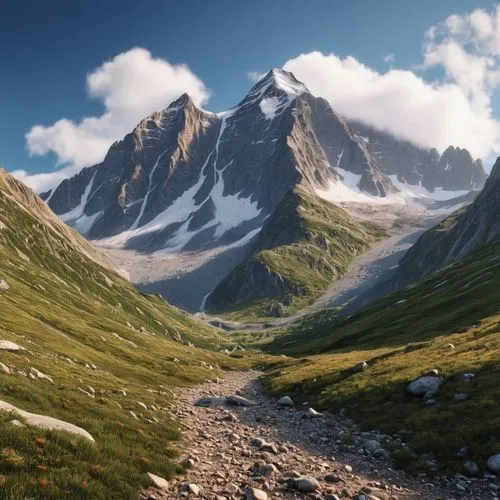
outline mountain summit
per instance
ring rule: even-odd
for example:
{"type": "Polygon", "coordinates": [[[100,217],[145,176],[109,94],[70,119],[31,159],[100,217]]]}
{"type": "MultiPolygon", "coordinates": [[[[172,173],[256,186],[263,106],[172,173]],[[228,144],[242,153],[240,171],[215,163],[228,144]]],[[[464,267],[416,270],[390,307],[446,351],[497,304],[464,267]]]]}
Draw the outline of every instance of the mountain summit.
{"type": "MultiPolygon", "coordinates": [[[[316,97],[291,73],[274,68],[260,79],[236,106],[218,115],[198,108],[186,93],[182,95],[165,109],[142,120],[132,132],[111,146],[103,161],[62,182],[55,190],[42,195],[50,207],[66,222],[88,237],[108,246],[150,253],[161,250],[171,252],[204,252],[219,248],[256,248],[250,244],[268,221],[285,207],[305,208],[303,203],[282,203],[292,191],[313,198],[321,197],[331,202],[406,203],[411,197],[430,201],[448,199],[482,187],[486,176],[480,162],[475,162],[465,150],[449,149],[441,156],[434,150],[424,150],[364,125],[349,122],[335,112],[326,100],[316,97]],[[452,171],[454,183],[449,182],[452,171]]],[[[239,262],[224,262],[226,275],[239,262]]],[[[279,219],[289,216],[280,212],[279,219]]],[[[217,282],[205,285],[214,288],[217,282]]]]}

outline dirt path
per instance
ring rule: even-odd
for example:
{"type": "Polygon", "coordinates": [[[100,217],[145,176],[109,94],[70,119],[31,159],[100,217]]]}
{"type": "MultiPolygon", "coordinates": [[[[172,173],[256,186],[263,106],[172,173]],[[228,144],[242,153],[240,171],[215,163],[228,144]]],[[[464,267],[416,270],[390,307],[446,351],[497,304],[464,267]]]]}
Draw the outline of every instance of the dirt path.
{"type": "MultiPolygon", "coordinates": [[[[354,499],[358,500],[453,499],[459,496],[449,489],[422,480],[412,479],[402,472],[393,470],[390,459],[380,444],[383,437],[376,432],[370,433],[362,432],[348,419],[339,415],[327,415],[317,418],[310,418],[304,409],[282,407],[262,393],[257,371],[228,373],[227,377],[182,391],[172,413],[183,429],[182,458],[188,467],[186,474],[169,482],[167,490],[151,488],[141,493],[141,499],[159,500],[196,497],[209,500],[250,499],[264,500],[309,498],[319,500],[354,499]],[[227,404],[225,397],[240,394],[256,404],[251,406],[236,406],[227,404]],[[311,493],[296,491],[301,486],[313,485],[311,493]],[[201,397],[208,406],[196,406],[201,397]],[[247,491],[254,487],[254,497],[247,491]],[[303,480],[298,476],[309,476],[303,480]]],[[[467,499],[486,498],[469,493],[467,499]]]]}

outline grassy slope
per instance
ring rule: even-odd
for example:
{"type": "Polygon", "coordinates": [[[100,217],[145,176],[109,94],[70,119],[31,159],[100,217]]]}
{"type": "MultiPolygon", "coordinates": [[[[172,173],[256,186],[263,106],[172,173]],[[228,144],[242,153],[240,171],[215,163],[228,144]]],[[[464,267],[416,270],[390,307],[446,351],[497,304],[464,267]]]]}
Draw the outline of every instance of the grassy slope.
{"type": "Polygon", "coordinates": [[[26,349],[16,354],[0,350],[0,360],[15,372],[11,375],[0,373],[0,398],[23,409],[55,417],[83,427],[93,435],[97,443],[93,445],[67,434],[19,428],[7,423],[12,417],[0,414],[0,497],[5,499],[34,498],[136,498],[139,486],[148,484],[145,473],[149,471],[165,477],[175,472],[175,442],[179,437],[179,426],[169,420],[168,412],[163,409],[173,401],[168,386],[178,386],[216,376],[218,368],[243,367],[243,362],[222,354],[186,345],[191,342],[200,347],[218,348],[224,342],[211,328],[194,321],[159,298],[138,293],[131,285],[116,274],[100,266],[82,254],[78,237],[72,241],[57,221],[40,206],[30,206],[32,194],[10,191],[0,175],[0,275],[11,288],[0,293],[0,339],[13,341],[26,349]],[[32,380],[18,372],[28,371],[31,366],[54,378],[54,385],[45,380],[32,380]],[[97,393],[93,399],[78,388],[90,391],[88,385],[97,393]],[[35,445],[36,437],[45,438],[45,444],[35,445]],[[138,402],[146,404],[147,411],[138,402]]]}
{"type": "MultiPolygon", "coordinates": [[[[288,297],[292,303],[284,307],[286,317],[309,304],[323,292],[329,284],[344,274],[355,257],[367,250],[374,241],[383,236],[382,230],[374,224],[358,222],[341,208],[304,192],[301,188],[296,188],[285,199],[264,227],[255,246],[257,250],[251,258],[261,261],[269,267],[271,271],[279,274],[289,285],[290,291],[288,297]],[[326,239],[329,246],[324,246],[326,239]]],[[[265,319],[265,310],[273,303],[282,301],[284,297],[267,297],[236,304],[232,307],[225,306],[214,311],[218,313],[225,311],[224,318],[237,321],[245,320],[252,321],[265,319]]],[[[227,305],[227,298],[221,297],[223,303],[227,305]]]]}
{"type": "Polygon", "coordinates": [[[394,433],[403,428],[411,430],[410,447],[419,456],[414,456],[406,450],[399,450],[395,453],[401,464],[417,470],[425,463],[417,457],[432,450],[446,469],[460,469],[463,460],[456,457],[457,450],[466,445],[471,452],[471,457],[483,466],[487,457],[500,451],[500,418],[499,414],[500,388],[500,300],[497,295],[500,282],[500,247],[495,244],[458,263],[435,274],[425,281],[386,297],[371,307],[344,319],[336,319],[321,313],[310,317],[288,334],[272,338],[269,333],[265,338],[269,351],[309,357],[285,362],[267,375],[266,384],[270,391],[279,394],[289,393],[300,401],[312,401],[321,408],[347,408],[354,418],[366,426],[394,433]],[[438,368],[445,380],[434,407],[426,406],[420,399],[410,397],[405,390],[407,383],[432,368],[438,368]],[[345,371],[361,361],[367,361],[370,367],[363,373],[347,376],[345,371]],[[456,392],[466,392],[470,396],[465,402],[455,403],[453,397],[456,392]],[[462,375],[468,372],[477,374],[473,383],[464,383],[462,375]]]}

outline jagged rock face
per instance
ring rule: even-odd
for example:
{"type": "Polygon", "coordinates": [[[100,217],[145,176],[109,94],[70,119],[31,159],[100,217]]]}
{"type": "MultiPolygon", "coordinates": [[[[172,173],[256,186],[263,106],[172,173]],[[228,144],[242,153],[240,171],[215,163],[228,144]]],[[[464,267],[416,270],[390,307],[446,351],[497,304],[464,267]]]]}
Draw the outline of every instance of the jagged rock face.
{"type": "Polygon", "coordinates": [[[472,204],[449,217],[438,226],[423,234],[420,238],[410,249],[401,261],[397,274],[392,283],[394,289],[400,288],[421,279],[446,266],[491,243],[500,241],[500,159],[497,160],[490,176],[487,181],[483,190],[472,204]]]}
{"type": "Polygon", "coordinates": [[[303,97],[308,103],[312,111],[311,115],[313,127],[317,138],[323,149],[331,166],[341,179],[345,171],[361,176],[359,185],[360,189],[374,196],[384,197],[395,190],[389,178],[383,174],[364,144],[353,137],[346,122],[334,112],[327,101],[321,98],[314,98],[309,94],[303,97]]]}
{"type": "Polygon", "coordinates": [[[487,177],[480,159],[475,161],[467,150],[450,146],[440,156],[436,149],[428,149],[417,146],[407,141],[399,139],[387,133],[360,122],[350,121],[349,126],[357,141],[366,148],[384,174],[397,176],[398,181],[413,185],[420,184],[430,191],[440,187],[446,190],[479,190],[483,187],[487,177]]]}
{"type": "Polygon", "coordinates": [[[240,266],[238,266],[224,278],[211,295],[207,298],[206,306],[208,310],[215,308],[220,305],[229,306],[248,302],[255,299],[274,297],[282,297],[288,294],[297,294],[300,292],[296,287],[286,280],[278,273],[272,270],[265,264],[257,259],[251,259],[240,266]]]}
{"type": "MultiPolygon", "coordinates": [[[[400,155],[391,163],[385,163],[371,149],[371,142],[366,143],[353,134],[349,125],[335,113],[325,100],[311,95],[306,87],[291,74],[280,70],[272,70],[252,88],[246,97],[234,108],[218,115],[198,109],[187,95],[182,96],[167,108],[143,120],[132,133],[112,146],[102,163],[82,170],[79,174],[61,183],[53,193],[45,193],[44,197],[52,209],[66,222],[91,239],[105,239],[108,244],[149,252],[165,248],[172,250],[194,250],[239,242],[261,228],[266,218],[271,215],[288,191],[297,185],[313,194],[349,177],[359,179],[355,188],[373,196],[385,197],[397,191],[388,176],[396,172],[400,180],[417,183],[419,176],[402,175],[398,169],[400,155]]],[[[466,152],[453,150],[445,155],[453,165],[451,171],[458,171],[468,161],[466,152]]],[[[412,146],[412,153],[420,152],[424,171],[431,163],[439,170],[439,159],[412,146]]],[[[451,174],[438,175],[435,171],[426,186],[448,178],[451,174]]],[[[480,184],[480,165],[474,164],[478,173],[476,186],[480,184]]],[[[397,149],[402,143],[392,139],[397,149]]]]}
{"type": "Polygon", "coordinates": [[[105,238],[128,231],[127,246],[150,250],[167,247],[190,249],[203,247],[214,243],[233,242],[242,238],[262,224],[290,188],[300,183],[309,190],[326,185],[333,175],[323,150],[316,139],[311,122],[311,107],[300,97],[308,90],[290,74],[271,72],[256,85],[238,106],[219,116],[197,109],[187,96],[182,97],[165,110],[144,120],[135,131],[113,146],[101,164],[85,169],[77,176],[63,182],[46,201],[66,221],[91,238],[105,238]]]}

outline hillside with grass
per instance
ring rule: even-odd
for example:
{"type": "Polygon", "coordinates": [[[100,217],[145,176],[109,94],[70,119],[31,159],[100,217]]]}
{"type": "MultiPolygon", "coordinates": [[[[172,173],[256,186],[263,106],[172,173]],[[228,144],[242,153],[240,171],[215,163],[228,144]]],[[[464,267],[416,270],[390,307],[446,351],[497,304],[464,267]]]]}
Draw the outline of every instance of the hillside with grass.
{"type": "Polygon", "coordinates": [[[142,294],[111,269],[107,259],[73,231],[60,222],[32,191],[0,170],[0,401],[26,411],[59,419],[82,429],[91,435],[95,442],[67,432],[43,429],[27,425],[22,415],[0,412],[0,498],[14,500],[22,498],[136,499],[140,487],[151,484],[146,472],[167,478],[178,470],[176,444],[182,428],[169,418],[169,407],[175,400],[171,388],[217,377],[221,370],[245,367],[244,362],[217,351],[231,346],[214,330],[167,304],[161,297],[142,294]]]}
{"type": "Polygon", "coordinates": [[[384,235],[383,230],[374,224],[356,220],[341,208],[308,193],[300,188],[295,188],[288,193],[268,220],[259,234],[249,253],[249,257],[226,276],[207,299],[207,310],[212,313],[224,313],[224,317],[235,320],[245,319],[254,320],[268,316],[287,316],[311,303],[327,286],[345,273],[353,259],[368,249],[372,243],[384,235]]]}
{"type": "Polygon", "coordinates": [[[289,394],[297,401],[315,405],[323,409],[339,410],[345,408],[352,417],[367,428],[378,429],[391,434],[403,433],[409,446],[392,450],[398,465],[417,471],[427,470],[429,458],[436,457],[443,471],[461,471],[464,458],[457,457],[457,451],[464,447],[469,450],[466,458],[474,460],[484,469],[486,459],[500,449],[500,412],[500,300],[498,296],[500,281],[500,245],[490,245],[455,264],[436,273],[423,282],[387,296],[371,306],[346,318],[337,318],[335,311],[325,311],[308,317],[288,332],[264,333],[261,339],[268,351],[293,356],[266,374],[266,387],[274,394],[289,394]],[[411,396],[406,389],[409,382],[436,368],[444,381],[432,405],[425,404],[422,399],[411,396]],[[357,371],[354,367],[364,362],[365,366],[357,371]]]}

